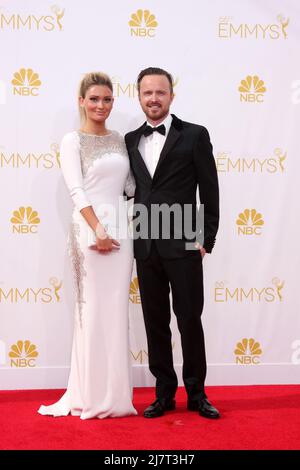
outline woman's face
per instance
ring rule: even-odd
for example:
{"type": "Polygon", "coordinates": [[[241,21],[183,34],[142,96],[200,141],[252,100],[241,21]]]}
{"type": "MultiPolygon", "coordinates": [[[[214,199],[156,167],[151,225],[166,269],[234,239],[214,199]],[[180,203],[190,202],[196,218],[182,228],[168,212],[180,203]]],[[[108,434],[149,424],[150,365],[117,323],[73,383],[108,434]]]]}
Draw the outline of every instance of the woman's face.
{"type": "Polygon", "coordinates": [[[109,87],[102,85],[93,85],[87,89],[85,98],[80,97],[79,99],[80,105],[85,109],[86,117],[87,121],[91,121],[99,123],[104,123],[110,114],[111,110],[113,106],[113,96],[111,91],[109,87]]]}

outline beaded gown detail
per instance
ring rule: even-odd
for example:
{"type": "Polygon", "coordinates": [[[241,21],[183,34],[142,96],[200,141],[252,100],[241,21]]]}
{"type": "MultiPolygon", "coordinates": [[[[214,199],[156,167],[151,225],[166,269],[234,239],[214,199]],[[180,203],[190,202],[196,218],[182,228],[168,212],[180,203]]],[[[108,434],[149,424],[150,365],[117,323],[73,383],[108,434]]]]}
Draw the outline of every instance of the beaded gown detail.
{"type": "Polygon", "coordinates": [[[135,185],[129,169],[129,161],[123,137],[115,131],[103,136],[93,135],[75,131],[66,134],[62,141],[60,156],[62,172],[74,204],[68,247],[75,283],[75,307],[74,330],[70,373],[66,392],[57,403],[47,406],[42,405],[38,411],[41,415],[64,416],[69,414],[78,416],[82,419],[114,417],[118,417],[137,414],[132,402],[132,392],[129,341],[129,318],[128,313],[130,284],[133,262],[132,240],[127,235],[128,221],[126,204],[123,197],[124,191],[130,196],[134,195],[135,185]],[[80,212],[82,208],[92,206],[99,219],[106,227],[109,234],[120,241],[120,248],[104,254],[89,247],[89,234],[91,230],[80,212]]]}

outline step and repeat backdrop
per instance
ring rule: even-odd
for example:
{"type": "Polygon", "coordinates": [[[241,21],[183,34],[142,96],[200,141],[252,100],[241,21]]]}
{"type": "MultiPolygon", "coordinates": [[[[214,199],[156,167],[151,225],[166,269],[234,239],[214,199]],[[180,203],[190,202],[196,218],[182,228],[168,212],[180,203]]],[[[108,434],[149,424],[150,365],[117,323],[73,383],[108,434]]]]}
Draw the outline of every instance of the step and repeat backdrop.
{"type": "MultiPolygon", "coordinates": [[[[61,174],[59,146],[64,133],[79,128],[77,101],[78,84],[84,73],[99,70],[110,74],[114,84],[115,105],[108,126],[124,134],[145,121],[139,105],[135,82],[139,71],[148,66],[159,66],[173,73],[176,92],[171,111],[182,119],[204,125],[210,132],[219,177],[221,200],[221,220],[215,250],[204,259],[205,283],[205,306],[203,315],[208,363],[207,385],[236,384],[300,383],[300,298],[298,294],[300,257],[299,190],[300,154],[299,139],[300,117],[300,3],[296,0],[187,0],[183,2],[175,0],[114,0],[107,2],[100,0],[0,0],[0,189],[0,389],[13,389],[65,387],[69,371],[73,324],[74,298],[72,276],[67,251],[67,238],[72,206],[61,174]]],[[[134,386],[146,386],[154,383],[147,366],[147,346],[142,314],[138,281],[134,267],[129,298],[130,342],[134,386]]],[[[176,325],[176,318],[172,318],[174,362],[180,377],[182,364],[180,338],[176,325]]]]}

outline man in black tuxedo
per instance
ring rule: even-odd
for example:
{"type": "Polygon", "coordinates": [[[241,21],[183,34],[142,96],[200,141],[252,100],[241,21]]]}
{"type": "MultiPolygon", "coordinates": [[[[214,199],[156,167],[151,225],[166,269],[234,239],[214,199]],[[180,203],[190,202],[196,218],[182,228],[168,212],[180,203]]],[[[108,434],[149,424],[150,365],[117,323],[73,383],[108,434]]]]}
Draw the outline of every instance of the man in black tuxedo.
{"type": "Polygon", "coordinates": [[[175,395],[178,383],[173,364],[170,323],[171,313],[169,295],[171,286],[173,307],[181,337],[183,360],[183,379],[188,396],[187,407],[208,418],[219,418],[219,412],[208,400],[204,390],[204,384],[206,373],[206,362],[204,338],[201,320],[203,305],[203,283],[202,260],[206,252],[210,253],[214,245],[219,221],[219,198],[217,173],[208,132],[203,126],[185,122],[168,113],[174,96],[172,76],[162,69],[151,67],[140,72],[137,82],[140,104],[148,121],[136,130],[127,134],[125,139],[132,169],[136,182],[135,207],[142,203],[147,208],[149,215],[155,205],[164,205],[170,208],[175,204],[184,212],[188,205],[191,210],[189,220],[195,228],[197,214],[196,193],[198,185],[201,204],[204,204],[204,240],[202,244],[196,241],[196,235],[191,242],[179,229],[183,227],[170,218],[164,221],[163,217],[157,230],[157,221],[150,217],[138,226],[143,232],[143,224],[149,225],[149,234],[137,237],[137,224],[135,228],[134,250],[148,345],[149,367],[156,380],[156,399],[144,412],[144,417],[151,418],[161,416],[166,412],[175,408],[175,395]],[[170,229],[170,237],[163,237],[163,223],[170,229]]]}

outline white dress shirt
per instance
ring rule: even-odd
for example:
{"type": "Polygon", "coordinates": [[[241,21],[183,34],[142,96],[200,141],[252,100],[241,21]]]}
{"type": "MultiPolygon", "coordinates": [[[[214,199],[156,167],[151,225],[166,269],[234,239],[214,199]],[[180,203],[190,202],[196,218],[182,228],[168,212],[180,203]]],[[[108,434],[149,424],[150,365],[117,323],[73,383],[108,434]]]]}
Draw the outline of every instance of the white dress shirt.
{"type": "MultiPolygon", "coordinates": [[[[170,114],[158,125],[165,125],[166,130],[166,134],[163,135],[156,131],[147,137],[141,136],[138,148],[143,158],[149,172],[152,178],[155,172],[160,156],[162,150],[172,123],[172,117],[170,114]]],[[[147,125],[151,127],[157,127],[159,126],[154,126],[147,121],[147,125]]]]}

